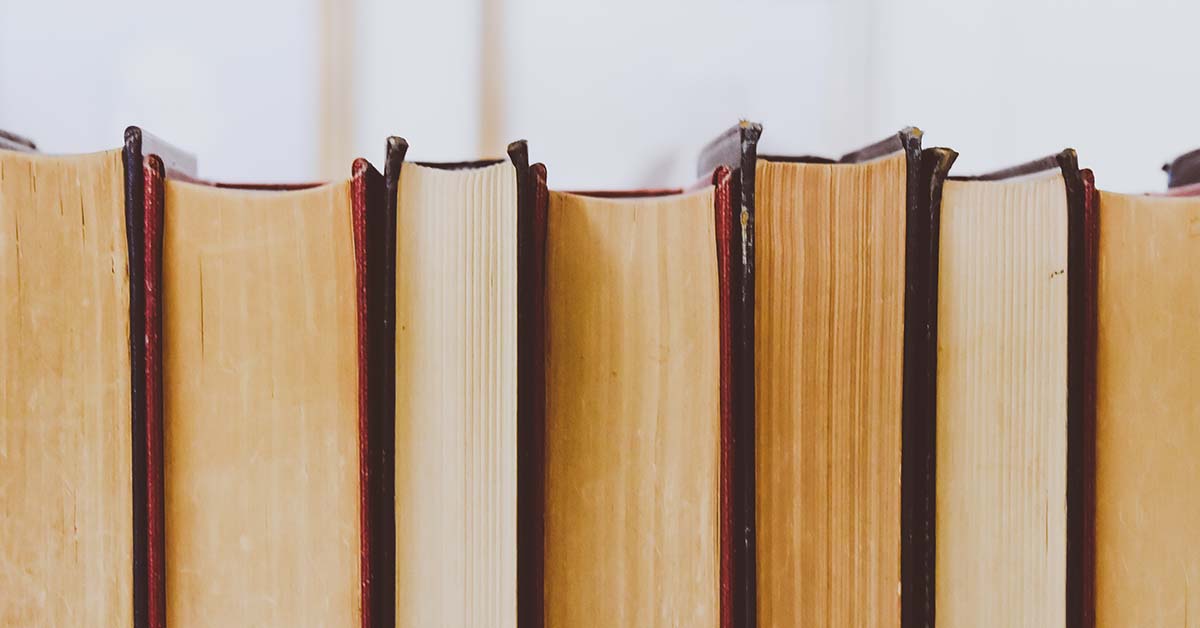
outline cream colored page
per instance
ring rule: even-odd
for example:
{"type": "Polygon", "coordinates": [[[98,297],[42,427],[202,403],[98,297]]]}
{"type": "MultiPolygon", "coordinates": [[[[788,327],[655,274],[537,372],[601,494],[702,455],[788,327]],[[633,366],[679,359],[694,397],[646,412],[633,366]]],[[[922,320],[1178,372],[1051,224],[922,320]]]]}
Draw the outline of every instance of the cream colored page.
{"type": "Polygon", "coordinates": [[[129,336],[129,288],[121,152],[117,150],[89,155],[52,157],[0,151],[0,535],[0,626],[93,627],[131,626],[132,620],[132,501],[129,336]]]}
{"type": "Polygon", "coordinates": [[[1200,455],[1200,389],[1196,379],[1200,344],[1200,199],[1171,199],[1102,193],[1100,205],[1098,379],[1096,442],[1096,627],[1100,628],[1200,626],[1200,622],[1200,455]]]}
{"type": "Polygon", "coordinates": [[[396,626],[446,627],[481,626],[500,628],[516,626],[516,175],[511,164],[503,163],[477,169],[446,171],[407,162],[401,170],[397,223],[396,422],[396,626]]]}
{"type": "Polygon", "coordinates": [[[829,165],[761,161],[757,164],[755,317],[757,576],[758,619],[762,626],[900,626],[900,503],[905,257],[905,156],[899,153],[869,163],[829,165]]]}
{"type": "Polygon", "coordinates": [[[167,181],[163,253],[163,359],[167,621],[174,628],[198,626],[359,627],[360,615],[356,285],[348,181],[297,192],[257,192],[226,190],[167,181]]]}
{"type": "Polygon", "coordinates": [[[546,403],[545,618],[548,626],[716,627],[719,619],[718,583],[719,397],[719,310],[712,189],[684,196],[617,200],[551,193],[547,241],[547,398],[546,403]]]}
{"type": "Polygon", "coordinates": [[[936,539],[936,605],[938,621],[954,627],[1065,626],[1066,572],[1067,346],[1068,305],[1067,244],[1068,210],[1064,180],[1058,172],[1029,179],[1005,182],[945,182],[942,200],[938,308],[936,539]]]}

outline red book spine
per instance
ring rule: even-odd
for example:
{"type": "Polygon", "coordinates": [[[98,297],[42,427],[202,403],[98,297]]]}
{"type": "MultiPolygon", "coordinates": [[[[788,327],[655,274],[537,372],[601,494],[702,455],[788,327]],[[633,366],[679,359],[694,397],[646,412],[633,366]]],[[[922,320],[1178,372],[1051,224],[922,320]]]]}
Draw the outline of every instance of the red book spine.
{"type": "Polygon", "coordinates": [[[145,432],[147,535],[148,621],[149,628],[164,628],[166,624],[166,604],[164,516],[163,453],[162,326],[162,253],[165,168],[161,159],[155,155],[149,155],[144,166],[144,247],[143,292],[144,296],[146,421],[145,432]]]}

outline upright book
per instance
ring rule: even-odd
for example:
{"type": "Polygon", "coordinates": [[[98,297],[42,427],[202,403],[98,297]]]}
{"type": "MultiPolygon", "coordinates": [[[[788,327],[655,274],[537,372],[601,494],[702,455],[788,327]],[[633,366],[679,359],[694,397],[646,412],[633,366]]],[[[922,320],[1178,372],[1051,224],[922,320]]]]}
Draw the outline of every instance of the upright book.
{"type": "Polygon", "coordinates": [[[355,161],[350,178],[324,185],[244,186],[205,183],[167,171],[157,155],[150,154],[144,168],[146,329],[149,624],[153,626],[242,625],[380,626],[379,605],[391,592],[379,590],[373,550],[380,532],[372,526],[371,512],[379,507],[372,490],[379,424],[370,402],[375,394],[366,332],[375,313],[365,300],[368,262],[375,254],[364,235],[380,225],[383,178],[363,160],[355,161]]]}
{"type": "Polygon", "coordinates": [[[1091,173],[1079,170],[1073,150],[988,175],[950,178],[945,184],[936,225],[936,488],[936,616],[939,626],[1084,626],[1090,602],[1087,531],[1091,466],[1087,440],[1094,411],[1094,344],[1088,340],[1094,328],[1094,256],[1095,212],[1090,197],[1091,173]]]}
{"type": "Polygon", "coordinates": [[[52,156],[35,153],[33,143],[11,134],[0,133],[0,288],[5,296],[0,328],[2,399],[0,475],[5,478],[0,489],[6,512],[0,523],[0,590],[0,623],[33,626],[146,626],[148,621],[145,342],[144,238],[143,145],[157,147],[176,171],[194,169],[191,159],[131,127],[124,148],[85,155],[52,156]]]}
{"type": "Polygon", "coordinates": [[[737,427],[744,441],[753,442],[751,480],[740,487],[755,516],[746,518],[750,594],[741,620],[746,625],[919,625],[931,616],[932,520],[932,262],[931,215],[948,157],[941,151],[920,151],[920,131],[908,128],[890,139],[838,159],[763,156],[728,148],[732,132],[710,146],[700,163],[720,161],[741,167],[742,266],[748,273],[741,302],[748,320],[754,399],[737,427]]]}
{"type": "Polygon", "coordinates": [[[0,501],[5,505],[0,530],[0,624],[30,626],[132,626],[134,613],[134,445],[131,387],[131,318],[130,245],[125,236],[124,178],[120,149],[87,155],[52,156],[10,150],[21,146],[9,144],[0,154],[0,282],[4,302],[0,309],[0,402],[3,406],[0,428],[0,501]]]}
{"type": "Polygon", "coordinates": [[[456,163],[404,162],[406,142],[392,140],[386,174],[388,275],[383,298],[390,337],[381,342],[394,353],[393,404],[387,409],[394,414],[395,621],[397,626],[540,626],[541,538],[541,294],[540,234],[544,223],[537,202],[539,165],[530,166],[525,142],[511,144],[508,160],[456,163]]]}
{"type": "Polygon", "coordinates": [[[1200,152],[1192,152],[1174,162],[1170,193],[1179,197],[1099,192],[1097,382],[1095,438],[1095,627],[1185,625],[1194,622],[1200,603],[1200,547],[1196,544],[1200,504],[1194,485],[1200,474],[1196,448],[1200,443],[1200,393],[1195,378],[1200,346],[1200,282],[1194,270],[1200,261],[1200,199],[1195,198],[1200,152]]]}
{"type": "Polygon", "coordinates": [[[546,357],[544,529],[544,621],[547,626],[702,626],[730,628],[732,617],[730,427],[730,233],[733,220],[730,171],[721,166],[690,190],[587,193],[549,192],[546,208],[546,357]]]}

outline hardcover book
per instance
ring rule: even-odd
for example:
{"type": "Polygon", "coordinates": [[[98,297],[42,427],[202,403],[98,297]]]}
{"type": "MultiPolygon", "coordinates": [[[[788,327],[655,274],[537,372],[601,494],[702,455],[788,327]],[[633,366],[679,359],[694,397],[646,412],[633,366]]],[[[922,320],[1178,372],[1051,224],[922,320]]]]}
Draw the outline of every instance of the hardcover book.
{"type": "Polygon", "coordinates": [[[530,167],[524,141],[509,146],[509,159],[462,163],[403,163],[403,142],[394,140],[387,175],[389,281],[383,300],[395,309],[384,316],[394,322],[394,340],[383,340],[394,349],[395,625],[540,626],[541,552],[541,341],[541,267],[538,232],[544,223],[536,204],[538,165],[530,167]]]}
{"type": "Polygon", "coordinates": [[[743,442],[751,442],[751,480],[738,487],[752,508],[745,543],[753,569],[746,578],[747,600],[740,619],[746,625],[915,625],[932,616],[932,592],[926,577],[932,573],[932,333],[932,265],[931,212],[950,157],[942,150],[920,151],[920,131],[908,128],[890,139],[836,159],[772,156],[728,149],[728,141],[716,140],[700,162],[741,163],[741,227],[744,325],[741,338],[751,341],[744,352],[753,366],[752,400],[736,425],[743,442]]]}
{"type": "Polygon", "coordinates": [[[0,498],[5,510],[0,525],[0,624],[30,626],[144,626],[148,625],[146,425],[146,349],[145,336],[143,142],[163,153],[174,172],[194,169],[193,160],[134,128],[128,129],[124,148],[85,155],[45,155],[36,152],[33,142],[0,131],[0,290],[4,296],[0,312],[0,382],[2,413],[0,424],[0,498]]]}
{"type": "Polygon", "coordinates": [[[1092,174],[1078,169],[1074,150],[987,175],[946,180],[937,224],[936,541],[936,616],[939,624],[983,626],[1079,626],[1085,610],[1090,570],[1085,565],[1086,494],[1091,475],[1085,440],[1093,415],[1091,373],[1094,369],[1093,344],[1086,339],[1094,327],[1093,250],[1088,240],[1095,232],[1095,213],[1086,190],[1092,174]]]}
{"type": "Polygon", "coordinates": [[[544,530],[544,620],[548,626],[731,626],[730,507],[730,360],[729,351],[731,174],[722,166],[694,189],[608,193],[549,192],[546,233],[546,376],[544,530]]]}
{"type": "Polygon", "coordinates": [[[148,417],[147,430],[149,621],[155,627],[223,624],[371,626],[376,597],[372,511],[378,507],[371,491],[379,419],[372,416],[372,369],[366,345],[368,339],[367,258],[373,254],[363,234],[380,226],[367,223],[381,214],[382,177],[363,160],[356,161],[350,178],[322,185],[274,186],[212,184],[167,172],[155,154],[148,157],[145,170],[145,259],[148,417]]]}
{"type": "Polygon", "coordinates": [[[120,149],[87,155],[53,156],[7,150],[0,151],[0,319],[0,387],[4,414],[0,427],[0,503],[4,504],[0,530],[0,623],[15,626],[133,626],[134,609],[134,439],[131,406],[131,318],[130,245],[126,238],[122,156],[120,149]]]}
{"type": "Polygon", "coordinates": [[[1097,405],[1095,431],[1095,626],[1102,628],[1141,625],[1186,625],[1200,606],[1200,547],[1195,543],[1200,502],[1194,487],[1200,468],[1194,449],[1200,438],[1200,394],[1195,381],[1196,363],[1200,350],[1200,284],[1193,269],[1200,260],[1196,239],[1200,229],[1200,199],[1099,192],[1099,229],[1097,405]]]}

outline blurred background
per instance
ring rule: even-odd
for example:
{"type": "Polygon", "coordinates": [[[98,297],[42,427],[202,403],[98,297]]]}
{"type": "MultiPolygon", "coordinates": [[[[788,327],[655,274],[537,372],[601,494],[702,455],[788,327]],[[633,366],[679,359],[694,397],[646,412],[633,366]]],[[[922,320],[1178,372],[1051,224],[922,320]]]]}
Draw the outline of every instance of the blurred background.
{"type": "Polygon", "coordinates": [[[81,152],[117,146],[125,126],[134,123],[198,155],[203,177],[233,181],[303,181],[346,176],[356,155],[381,163],[387,134],[407,137],[412,160],[453,160],[502,155],[508,140],[528,138],[533,159],[548,162],[552,188],[587,188],[690,184],[696,151],[707,139],[743,117],[764,124],[762,151],[838,155],[912,124],[925,130],[925,146],[948,145],[962,154],[953,172],[967,174],[1028,160],[1071,145],[1104,188],[1129,192],[1164,189],[1163,161],[1200,145],[1200,82],[1195,61],[1200,2],[1030,0],[665,0],[207,0],[200,2],[0,0],[0,127],[30,136],[47,152],[81,152]]]}

